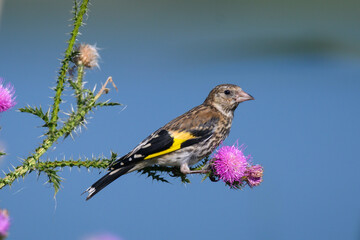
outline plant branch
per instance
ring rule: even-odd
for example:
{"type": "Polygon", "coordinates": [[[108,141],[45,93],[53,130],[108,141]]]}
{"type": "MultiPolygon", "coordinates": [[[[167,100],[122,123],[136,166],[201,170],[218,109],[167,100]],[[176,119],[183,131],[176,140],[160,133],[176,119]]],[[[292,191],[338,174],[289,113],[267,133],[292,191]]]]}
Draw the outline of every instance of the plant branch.
{"type": "Polygon", "coordinates": [[[99,98],[105,91],[107,85],[110,81],[114,85],[111,77],[109,77],[103,86],[95,96],[91,95],[88,95],[86,101],[87,104],[78,108],[76,112],[71,115],[68,120],[64,123],[63,127],[47,137],[40,146],[36,149],[34,154],[28,157],[21,166],[16,167],[12,172],[6,174],[4,178],[0,179],[0,189],[7,185],[11,185],[17,178],[23,177],[28,173],[36,169],[37,164],[40,164],[39,159],[59,138],[63,136],[67,137],[71,132],[85,120],[85,116],[96,106],[96,102],[99,98]]]}
{"type": "Polygon", "coordinates": [[[77,3],[75,3],[74,25],[73,31],[71,32],[71,36],[68,42],[68,46],[65,52],[64,58],[62,61],[62,65],[60,69],[56,89],[55,87],[56,94],[55,94],[53,107],[51,115],[50,126],[50,132],[53,133],[56,131],[58,117],[59,107],[61,101],[61,97],[64,87],[64,83],[66,79],[66,75],[69,67],[69,61],[70,61],[77,35],[78,35],[80,26],[82,25],[83,17],[87,10],[89,0],[83,0],[79,10],[77,12],[77,3]]]}
{"type": "Polygon", "coordinates": [[[83,95],[81,91],[81,89],[83,89],[82,85],[83,83],[84,69],[84,65],[82,64],[81,63],[78,67],[78,74],[76,83],[76,87],[75,92],[77,100],[77,105],[78,107],[82,104],[83,100],[83,95]]]}

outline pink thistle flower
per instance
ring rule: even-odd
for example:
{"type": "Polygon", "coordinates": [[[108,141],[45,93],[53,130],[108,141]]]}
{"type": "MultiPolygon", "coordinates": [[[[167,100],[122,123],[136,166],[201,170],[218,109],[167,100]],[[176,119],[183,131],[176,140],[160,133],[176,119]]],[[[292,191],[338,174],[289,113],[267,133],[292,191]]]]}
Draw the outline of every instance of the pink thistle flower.
{"type": "Polygon", "coordinates": [[[0,238],[2,237],[6,237],[8,233],[9,227],[10,229],[10,219],[7,210],[1,210],[0,208],[0,238]]]}
{"type": "Polygon", "coordinates": [[[263,167],[260,165],[255,165],[248,167],[246,171],[246,176],[247,182],[250,187],[258,186],[263,180],[263,167]]]}
{"type": "Polygon", "coordinates": [[[103,233],[105,234],[100,234],[86,237],[86,238],[83,239],[85,240],[120,240],[122,239],[112,234],[108,233],[103,233]]]}
{"type": "Polygon", "coordinates": [[[3,112],[8,110],[14,106],[16,105],[14,94],[15,92],[14,87],[9,83],[5,86],[4,87],[3,81],[0,77],[0,112],[3,112]]]}
{"type": "Polygon", "coordinates": [[[246,156],[242,153],[244,148],[242,144],[239,148],[233,145],[234,146],[224,146],[219,149],[214,156],[215,159],[212,164],[214,174],[226,183],[232,188],[239,188],[239,185],[241,185],[242,179],[245,175],[246,169],[247,171],[248,162],[247,162],[251,155],[246,156]]]}
{"type": "Polygon", "coordinates": [[[99,67],[98,62],[99,56],[98,49],[95,45],[85,44],[80,44],[77,48],[76,50],[78,53],[75,58],[74,60],[75,64],[82,65],[83,65],[88,68],[90,68],[99,67]]]}

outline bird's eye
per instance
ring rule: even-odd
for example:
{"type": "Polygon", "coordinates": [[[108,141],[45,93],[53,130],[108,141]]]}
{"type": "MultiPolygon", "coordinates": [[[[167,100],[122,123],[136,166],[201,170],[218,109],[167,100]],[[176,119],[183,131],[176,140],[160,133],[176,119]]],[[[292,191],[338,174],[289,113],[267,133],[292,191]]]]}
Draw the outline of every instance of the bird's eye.
{"type": "Polygon", "coordinates": [[[230,95],[231,91],[230,93],[230,90],[226,90],[225,89],[224,94],[229,95],[230,95]]]}

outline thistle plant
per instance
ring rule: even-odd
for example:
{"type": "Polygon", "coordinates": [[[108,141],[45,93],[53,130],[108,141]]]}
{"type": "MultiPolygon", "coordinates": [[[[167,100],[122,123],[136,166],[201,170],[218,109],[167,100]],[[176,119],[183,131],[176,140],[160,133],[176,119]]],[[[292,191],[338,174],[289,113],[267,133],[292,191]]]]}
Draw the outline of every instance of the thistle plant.
{"type": "MultiPolygon", "coordinates": [[[[52,184],[56,195],[61,185],[60,169],[67,167],[79,167],[101,169],[107,169],[111,163],[117,159],[117,154],[113,153],[108,158],[102,157],[82,158],[82,159],[46,160],[41,158],[58,140],[72,135],[76,129],[86,124],[88,115],[95,110],[102,107],[110,107],[122,105],[120,103],[100,100],[101,96],[110,90],[106,86],[110,84],[117,89],[111,77],[109,77],[99,91],[92,90],[84,83],[85,72],[98,66],[99,55],[96,46],[76,43],[80,28],[83,24],[83,18],[88,10],[89,0],[75,1],[73,9],[72,28],[63,59],[58,74],[53,100],[49,108],[44,109],[40,106],[28,106],[18,109],[22,113],[29,113],[41,119],[45,130],[44,139],[22,163],[5,174],[0,180],[0,189],[11,185],[17,178],[24,177],[33,172],[44,174],[48,177],[48,183],[52,184]],[[66,113],[66,118],[60,121],[59,112],[71,108],[62,101],[64,89],[72,91],[76,102],[75,108],[66,113]]],[[[208,177],[213,181],[221,179],[233,188],[240,188],[247,183],[251,187],[259,185],[262,180],[262,167],[258,165],[254,166],[250,165],[240,149],[233,147],[227,147],[219,150],[213,159],[206,158],[191,170],[207,170],[208,174],[205,175],[204,179],[208,177]]],[[[154,165],[137,171],[157,181],[168,182],[164,175],[177,178],[186,183],[190,182],[186,175],[182,174],[178,167],[171,167],[154,165]]],[[[0,100],[4,100],[4,104],[0,105],[0,111],[9,109],[14,106],[14,91],[11,85],[4,86],[0,80],[0,100]]]]}
{"type": "MultiPolygon", "coordinates": [[[[83,24],[83,18],[87,11],[89,0],[84,0],[80,2],[75,1],[73,11],[72,26],[73,28],[70,34],[70,38],[67,42],[67,46],[58,75],[52,104],[49,108],[45,110],[41,107],[34,107],[28,106],[19,109],[20,112],[29,113],[39,118],[43,121],[43,126],[46,130],[42,143],[29,156],[25,158],[21,165],[16,167],[10,172],[6,173],[4,177],[0,179],[0,189],[11,184],[20,177],[24,177],[32,172],[43,173],[47,175],[49,183],[53,185],[56,194],[58,192],[61,182],[61,178],[58,173],[60,168],[69,167],[106,168],[116,155],[115,153],[108,159],[95,158],[87,159],[55,161],[43,161],[40,157],[61,138],[65,138],[73,134],[74,130],[86,124],[86,119],[90,112],[100,107],[117,106],[122,104],[116,102],[100,101],[100,97],[108,91],[107,84],[112,83],[116,87],[110,76],[102,88],[97,92],[86,88],[83,80],[85,69],[96,67],[98,65],[97,60],[99,56],[95,47],[88,45],[75,45],[80,28],[83,24]],[[64,105],[62,101],[63,92],[66,87],[72,90],[77,103],[76,108],[67,113],[67,118],[62,123],[59,119],[60,108],[64,105]]],[[[11,96],[11,87],[6,88],[11,96]]],[[[7,103],[6,107],[12,105],[7,103]]]]}

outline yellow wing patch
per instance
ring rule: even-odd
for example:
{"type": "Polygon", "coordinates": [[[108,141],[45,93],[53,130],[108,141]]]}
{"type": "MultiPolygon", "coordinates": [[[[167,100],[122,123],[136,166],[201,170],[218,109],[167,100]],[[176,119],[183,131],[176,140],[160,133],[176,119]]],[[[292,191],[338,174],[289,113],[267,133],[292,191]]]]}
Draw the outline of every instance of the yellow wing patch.
{"type": "Polygon", "coordinates": [[[190,133],[186,132],[181,132],[175,131],[170,134],[173,139],[173,144],[168,149],[152,154],[151,154],[144,158],[145,160],[148,159],[149,159],[166,154],[177,150],[181,148],[181,144],[186,141],[190,139],[197,138],[190,133]]]}

